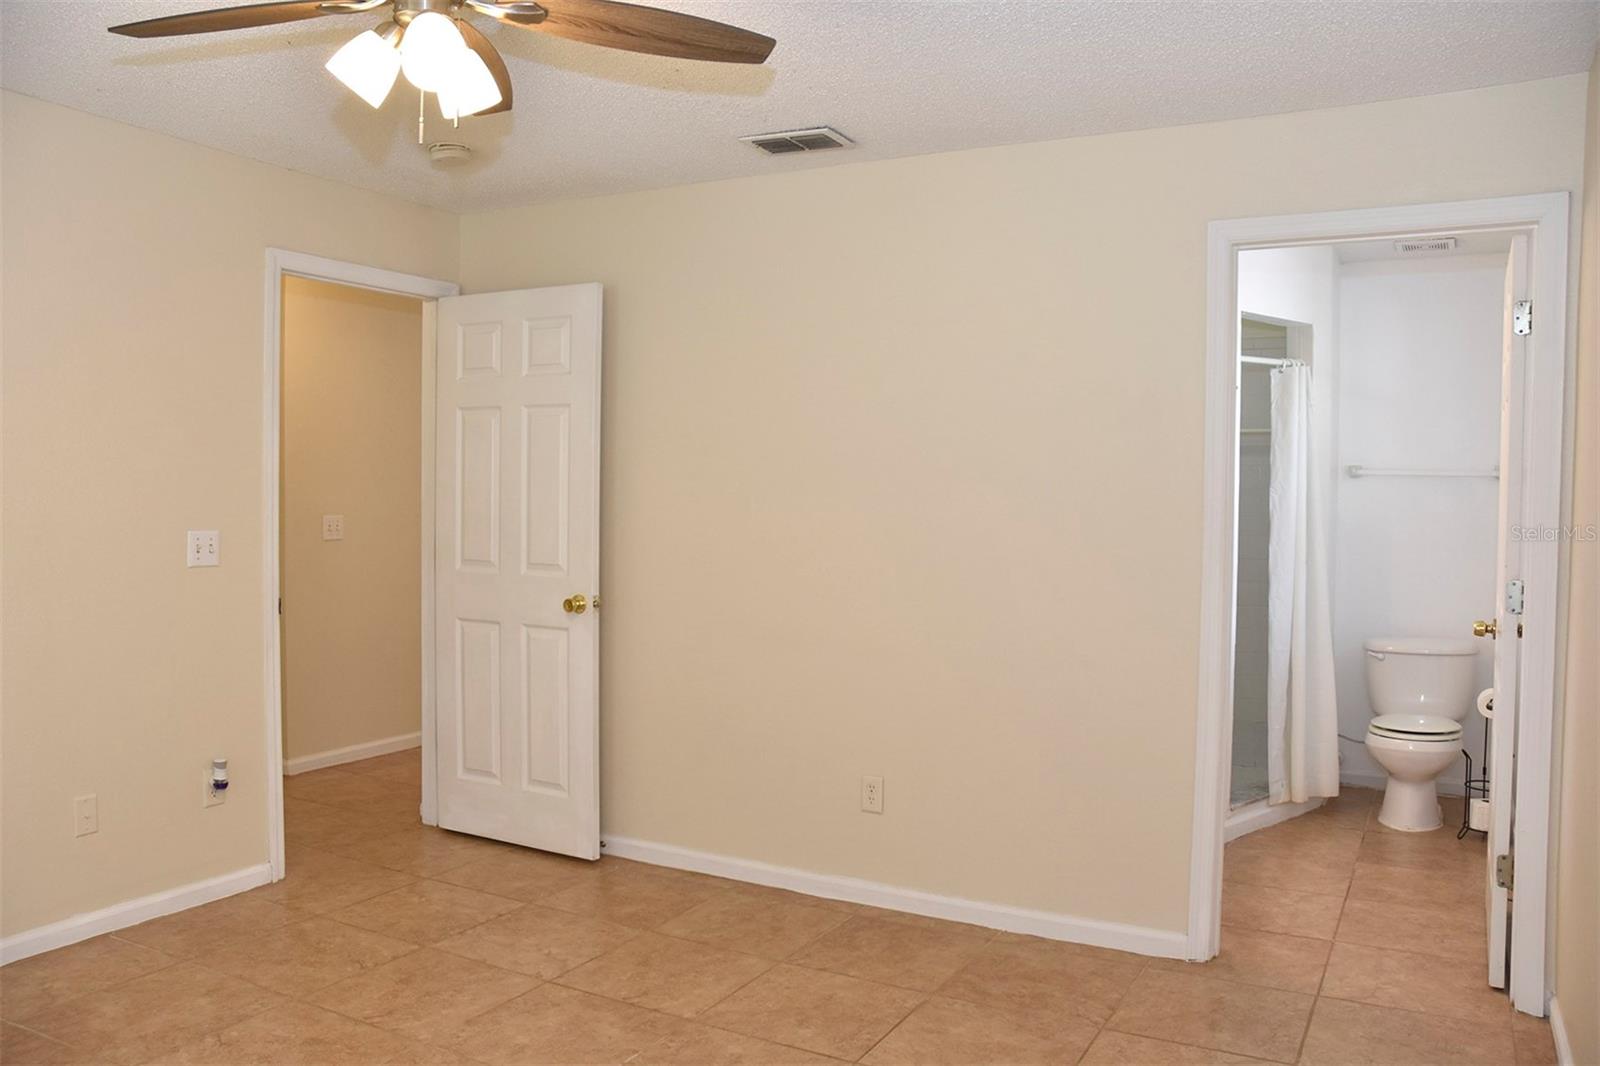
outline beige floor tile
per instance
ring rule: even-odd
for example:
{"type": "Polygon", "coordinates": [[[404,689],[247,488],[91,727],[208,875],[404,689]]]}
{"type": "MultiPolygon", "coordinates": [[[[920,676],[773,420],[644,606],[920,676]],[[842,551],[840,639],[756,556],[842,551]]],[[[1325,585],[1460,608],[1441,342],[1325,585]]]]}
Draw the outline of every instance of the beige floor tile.
{"type": "Polygon", "coordinates": [[[1321,895],[1230,881],[1224,884],[1222,896],[1222,923],[1227,926],[1331,940],[1336,930],[1344,899],[1338,895],[1321,895]]]}
{"type": "Polygon", "coordinates": [[[218,942],[200,961],[203,965],[287,995],[302,996],[416,950],[415,944],[320,917],[313,918],[255,933],[239,933],[218,942]]]}
{"type": "Polygon", "coordinates": [[[142,1063],[172,1053],[187,1043],[283,1003],[283,997],[252,984],[188,963],[180,963],[104,990],[94,992],[59,1005],[31,1018],[28,1028],[69,1045],[88,1056],[85,1061],[101,1063],[142,1063]]]}
{"type": "Polygon", "coordinates": [[[1466,1019],[1507,1022],[1510,1011],[1508,997],[1486,985],[1482,965],[1465,965],[1454,959],[1340,942],[1334,945],[1321,992],[1324,996],[1466,1019]]]}
{"type": "Polygon", "coordinates": [[[438,943],[440,950],[541,979],[553,979],[607,952],[641,934],[639,930],[531,904],[438,943]]]}
{"type": "Polygon", "coordinates": [[[414,793],[407,787],[376,778],[369,774],[354,774],[340,769],[330,768],[287,777],[284,786],[285,796],[330,806],[358,810],[371,813],[392,812],[409,808],[413,814],[419,814],[420,803],[412,804],[414,793]]]}
{"type": "Polygon", "coordinates": [[[1301,819],[1309,819],[1314,823],[1323,823],[1345,829],[1365,830],[1371,817],[1372,806],[1365,804],[1346,806],[1334,806],[1330,804],[1325,805],[1307,813],[1301,819]]]}
{"type": "Polygon", "coordinates": [[[507,849],[496,853],[475,858],[465,864],[435,876],[436,880],[527,902],[539,900],[570,887],[587,878],[599,876],[597,864],[529,849],[507,849]]]}
{"type": "Polygon", "coordinates": [[[661,931],[670,935],[773,959],[784,959],[849,920],[849,912],[801,905],[780,899],[734,893],[718,893],[660,926],[661,931]]]}
{"type": "Polygon", "coordinates": [[[109,936],[101,936],[0,967],[0,1018],[10,1021],[25,1021],[27,1017],[79,995],[115,985],[172,964],[177,960],[161,952],[109,936]]]}
{"type": "Polygon", "coordinates": [[[1517,1066],[1554,1066],[1559,1062],[1549,1020],[1512,1011],[1512,1026],[1517,1066]]]}
{"type": "Polygon", "coordinates": [[[821,1066],[842,1061],[748,1036],[699,1024],[687,1024],[661,1040],[630,1061],[630,1066],[821,1066]]]}
{"type": "Polygon", "coordinates": [[[1050,1011],[1099,1023],[1107,1020],[1149,960],[1116,953],[1112,955],[1076,945],[1030,938],[995,938],[938,990],[940,995],[1024,1013],[1050,1011]]]}
{"type": "Polygon", "coordinates": [[[1219,956],[1203,964],[1167,959],[1153,960],[1152,967],[1175,972],[1192,973],[1264,987],[1316,995],[1332,944],[1325,940],[1227,927],[1223,927],[1219,956]]]}
{"type": "Polygon", "coordinates": [[[316,850],[301,848],[290,851],[287,857],[285,878],[251,893],[252,897],[275,902],[302,915],[324,914],[390,891],[412,882],[414,878],[410,875],[316,850]]]}
{"type": "Polygon", "coordinates": [[[1276,854],[1294,858],[1331,862],[1353,862],[1362,844],[1364,835],[1362,830],[1338,826],[1325,819],[1313,821],[1301,817],[1256,831],[1233,841],[1227,846],[1235,853],[1255,852],[1276,854]]]}
{"type": "Polygon", "coordinates": [[[1315,1000],[1313,996],[1253,986],[1203,976],[1152,969],[1143,973],[1130,989],[1106,1027],[1117,1031],[1283,1062],[1294,1061],[1315,1000]]]}
{"type": "Polygon", "coordinates": [[[1484,1023],[1324,998],[1318,1001],[1305,1042],[1300,1062],[1305,1066],[1423,1066],[1446,1063],[1456,1066],[1505,1066],[1515,1058],[1511,1027],[1504,1022],[1484,1023]]]}
{"type": "Polygon", "coordinates": [[[536,979],[429,948],[423,948],[354,977],[339,982],[310,997],[316,1004],[363,1022],[430,1044],[444,1044],[469,1019],[527,992],[539,983],[536,979]]]}
{"type": "Polygon", "coordinates": [[[79,1064],[84,1062],[84,1056],[66,1045],[20,1026],[8,1022],[0,1024],[0,1061],[10,1066],[56,1066],[60,1064],[79,1064]]]}
{"type": "Polygon", "coordinates": [[[421,775],[421,766],[417,764],[384,767],[371,771],[371,775],[392,784],[400,785],[408,788],[419,794],[420,801],[421,775]]]}
{"type": "Polygon", "coordinates": [[[1024,1014],[936,996],[924,1002],[877,1044],[861,1061],[879,1066],[910,1066],[942,1064],[957,1066],[974,1063],[1038,1064],[1075,1063],[1094,1039],[1099,1028],[1087,1021],[1038,1013],[1024,1014]]]}
{"type": "Polygon", "coordinates": [[[1107,1030],[1102,1030],[1088,1051],[1080,1061],[1080,1066],[1255,1066],[1263,1060],[1107,1030]]]}
{"type": "Polygon", "coordinates": [[[1364,837],[1357,856],[1359,862],[1465,874],[1483,870],[1486,864],[1486,847],[1482,839],[1473,836],[1466,840],[1456,841],[1452,832],[1421,834],[1394,832],[1367,832],[1364,837]]]}
{"type": "Polygon", "coordinates": [[[765,959],[647,932],[560,977],[557,983],[614,999],[684,1017],[693,1017],[769,969],[772,963],[765,959]]]}
{"type": "Polygon", "coordinates": [[[1343,896],[1347,891],[1355,863],[1339,859],[1309,859],[1263,850],[1236,850],[1236,844],[1229,844],[1225,850],[1224,877],[1227,882],[1286,889],[1302,893],[1343,896]]]}
{"type": "Polygon", "coordinates": [[[1465,908],[1482,907],[1485,896],[1485,880],[1476,876],[1466,876],[1458,869],[1430,869],[1359,862],[1355,865],[1348,896],[1354,899],[1433,907],[1445,913],[1455,913],[1465,908]]]}
{"type": "Polygon", "coordinates": [[[988,932],[951,923],[924,925],[855,916],[790,957],[791,963],[930,993],[949,979],[993,938],[988,932]]]}
{"type": "Polygon", "coordinates": [[[705,1023],[775,1042],[853,1061],[868,1051],[924,999],[921,994],[840,975],[780,964],[701,1015],[705,1023]]]}
{"type": "Polygon", "coordinates": [[[152,920],[117,932],[114,937],[174,956],[187,958],[204,954],[217,942],[239,933],[257,932],[298,920],[302,917],[252,892],[231,897],[152,920]]]}
{"type": "Polygon", "coordinates": [[[289,847],[323,847],[390,833],[419,823],[414,815],[389,813],[375,814],[370,812],[330,806],[292,798],[285,798],[285,840],[289,847]]]}
{"type": "Polygon", "coordinates": [[[330,844],[326,850],[347,858],[419,877],[433,877],[477,859],[508,850],[507,846],[490,842],[482,839],[421,825],[386,834],[330,844]]]}
{"type": "Polygon", "coordinates": [[[399,1035],[387,1032],[306,1003],[290,1003],[199,1038],[154,1062],[190,1066],[212,1066],[219,1063],[282,1066],[341,1066],[353,1064],[444,1064],[462,1062],[458,1053],[428,1046],[399,1035]]]}
{"type": "Polygon", "coordinates": [[[473,1059],[490,1064],[611,1064],[625,1062],[689,1023],[666,1015],[548,983],[470,1020],[459,1029],[452,1045],[473,1059]]]}
{"type": "Polygon", "coordinates": [[[433,944],[522,906],[518,901],[425,879],[333,912],[330,916],[341,922],[384,933],[418,944],[433,944]]]}
{"type": "Polygon", "coordinates": [[[641,929],[654,929],[709,898],[716,891],[699,882],[634,864],[616,864],[607,862],[599,874],[543,898],[540,902],[552,908],[641,929]]]}
{"type": "Polygon", "coordinates": [[[1415,952],[1468,962],[1482,962],[1488,957],[1484,911],[1465,908],[1443,914],[1435,908],[1394,903],[1383,903],[1347,899],[1336,935],[1336,941],[1415,952]]]}

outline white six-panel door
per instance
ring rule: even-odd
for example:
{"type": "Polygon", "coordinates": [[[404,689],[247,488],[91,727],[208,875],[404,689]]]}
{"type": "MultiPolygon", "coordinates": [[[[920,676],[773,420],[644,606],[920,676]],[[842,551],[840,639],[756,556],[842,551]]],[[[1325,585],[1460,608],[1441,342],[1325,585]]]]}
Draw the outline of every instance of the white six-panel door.
{"type": "Polygon", "coordinates": [[[598,736],[598,521],[599,501],[601,286],[583,285],[442,298],[438,305],[436,512],[436,730],[438,817],[444,828],[590,859],[599,857],[598,736]]]}
{"type": "Polygon", "coordinates": [[[1510,898],[1497,878],[1496,857],[1513,853],[1515,741],[1520,700],[1520,616],[1508,610],[1507,583],[1522,576],[1522,548],[1511,532],[1522,523],[1524,406],[1527,339],[1514,331],[1513,320],[1515,302],[1527,298],[1529,276],[1527,236],[1514,235],[1507,265],[1501,399],[1498,559],[1496,567],[1493,719],[1488,723],[1490,735],[1490,819],[1486,881],[1488,976],[1490,986],[1504,989],[1508,983],[1507,959],[1510,948],[1510,898]]]}

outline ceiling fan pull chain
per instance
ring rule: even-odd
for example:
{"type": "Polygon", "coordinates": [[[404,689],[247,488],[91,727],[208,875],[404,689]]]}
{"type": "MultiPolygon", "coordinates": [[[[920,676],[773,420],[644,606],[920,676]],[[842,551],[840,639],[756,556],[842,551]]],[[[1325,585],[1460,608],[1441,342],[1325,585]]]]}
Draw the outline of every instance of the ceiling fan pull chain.
{"type": "Polygon", "coordinates": [[[419,146],[425,144],[425,106],[426,92],[419,90],[418,134],[418,138],[417,142],[419,146]]]}

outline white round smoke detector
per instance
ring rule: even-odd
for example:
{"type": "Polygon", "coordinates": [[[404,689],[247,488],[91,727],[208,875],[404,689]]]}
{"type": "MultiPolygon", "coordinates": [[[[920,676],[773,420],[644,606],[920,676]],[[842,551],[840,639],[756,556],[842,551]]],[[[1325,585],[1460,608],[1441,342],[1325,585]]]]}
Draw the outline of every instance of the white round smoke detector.
{"type": "Polygon", "coordinates": [[[431,159],[435,164],[444,165],[458,165],[470,159],[472,149],[464,144],[453,142],[434,142],[427,147],[431,159]]]}

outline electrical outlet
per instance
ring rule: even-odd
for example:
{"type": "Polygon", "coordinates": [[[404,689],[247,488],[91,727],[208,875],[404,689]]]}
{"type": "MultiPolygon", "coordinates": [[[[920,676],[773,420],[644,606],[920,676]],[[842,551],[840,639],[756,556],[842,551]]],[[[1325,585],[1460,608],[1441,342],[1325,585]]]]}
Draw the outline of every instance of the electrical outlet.
{"type": "Polygon", "coordinates": [[[861,781],[861,809],[865,812],[879,814],[883,813],[883,798],[884,784],[882,776],[864,776],[861,781]]]}
{"type": "Polygon", "coordinates": [[[212,772],[209,765],[204,772],[202,806],[208,808],[220,805],[225,803],[228,789],[219,790],[213,787],[212,772]]]}
{"type": "Polygon", "coordinates": [[[76,797],[74,801],[74,820],[75,836],[80,837],[98,832],[98,819],[97,796],[93,794],[76,797]]]}
{"type": "Polygon", "coordinates": [[[217,530],[189,530],[187,534],[186,565],[190,568],[218,566],[220,561],[219,534],[217,530]]]}
{"type": "Polygon", "coordinates": [[[322,540],[327,541],[342,540],[344,535],[344,516],[340,514],[324,514],[322,518],[322,540]]]}

